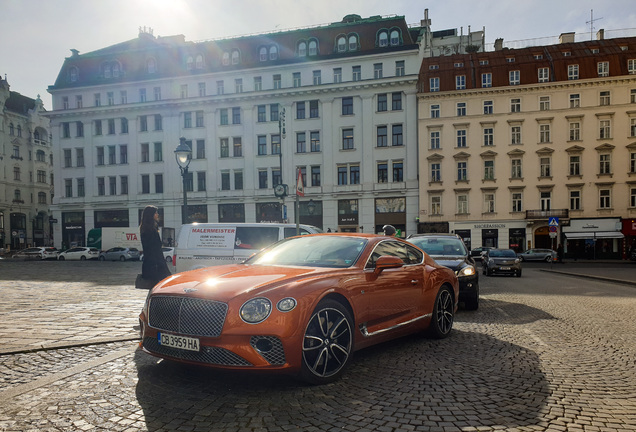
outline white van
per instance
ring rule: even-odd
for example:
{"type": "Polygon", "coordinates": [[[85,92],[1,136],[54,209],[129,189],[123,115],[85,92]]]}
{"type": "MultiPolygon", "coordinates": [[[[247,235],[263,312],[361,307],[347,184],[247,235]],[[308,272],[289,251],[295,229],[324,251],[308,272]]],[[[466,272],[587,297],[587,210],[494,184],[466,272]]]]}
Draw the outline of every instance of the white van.
{"type": "MultiPolygon", "coordinates": [[[[182,225],[177,241],[173,257],[176,267],[176,272],[180,272],[212,266],[226,264],[239,263],[265,247],[287,237],[296,236],[296,224],[268,223],[196,223],[182,225]]],[[[300,235],[312,234],[323,232],[320,228],[309,225],[300,225],[300,235]]]]}

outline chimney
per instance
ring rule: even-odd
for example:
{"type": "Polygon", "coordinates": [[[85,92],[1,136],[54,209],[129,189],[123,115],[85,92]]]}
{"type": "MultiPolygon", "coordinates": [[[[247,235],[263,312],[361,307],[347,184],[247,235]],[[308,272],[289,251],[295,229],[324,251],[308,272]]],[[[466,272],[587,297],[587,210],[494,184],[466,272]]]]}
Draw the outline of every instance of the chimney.
{"type": "Polygon", "coordinates": [[[72,57],[77,57],[79,55],[79,51],[76,49],[70,49],[71,53],[72,53],[72,57]]]}
{"type": "Polygon", "coordinates": [[[503,43],[504,39],[502,38],[498,38],[495,40],[494,47],[495,51],[501,51],[503,48],[503,43]]]}
{"type": "Polygon", "coordinates": [[[559,37],[559,43],[561,44],[570,43],[574,43],[575,33],[573,32],[569,32],[567,33],[562,33],[559,37]]]}
{"type": "Polygon", "coordinates": [[[601,29],[597,31],[596,35],[596,39],[599,40],[604,40],[604,29],[601,29]]]}

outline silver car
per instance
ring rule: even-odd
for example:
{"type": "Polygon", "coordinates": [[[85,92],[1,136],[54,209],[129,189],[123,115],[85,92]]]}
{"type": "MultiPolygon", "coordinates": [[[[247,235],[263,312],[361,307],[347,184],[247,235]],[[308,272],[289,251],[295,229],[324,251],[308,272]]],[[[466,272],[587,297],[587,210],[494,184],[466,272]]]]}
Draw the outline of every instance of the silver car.
{"type": "Polygon", "coordinates": [[[523,261],[542,261],[551,262],[557,258],[557,253],[550,249],[543,249],[538,248],[534,249],[529,249],[523,252],[517,254],[518,258],[523,261]]]}
{"type": "Polygon", "coordinates": [[[126,260],[138,261],[140,258],[140,253],[138,249],[134,248],[115,247],[104,251],[102,251],[99,256],[99,260],[102,261],[108,260],[111,261],[128,261],[126,260]]]}
{"type": "Polygon", "coordinates": [[[13,258],[22,259],[36,259],[45,260],[50,259],[57,260],[58,256],[58,250],[53,247],[32,247],[20,250],[13,254],[13,258]]]}

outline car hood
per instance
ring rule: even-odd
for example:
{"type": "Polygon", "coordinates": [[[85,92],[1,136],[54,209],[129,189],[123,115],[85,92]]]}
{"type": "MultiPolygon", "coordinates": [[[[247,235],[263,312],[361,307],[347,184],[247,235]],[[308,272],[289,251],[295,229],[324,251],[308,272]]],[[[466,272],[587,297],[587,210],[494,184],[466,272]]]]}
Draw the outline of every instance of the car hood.
{"type": "Polygon", "coordinates": [[[500,257],[492,258],[491,256],[490,260],[497,264],[514,264],[517,258],[513,257],[500,257]]]}
{"type": "Polygon", "coordinates": [[[298,267],[251,265],[223,265],[174,274],[163,281],[152,290],[153,295],[161,294],[174,295],[186,295],[203,298],[213,298],[218,301],[228,301],[233,298],[243,295],[261,295],[266,291],[284,284],[289,284],[308,277],[314,278],[321,275],[327,275],[331,273],[341,273],[343,269],[318,269],[311,267],[298,267]]]}
{"type": "Polygon", "coordinates": [[[455,271],[459,270],[467,264],[465,257],[461,256],[438,256],[432,255],[431,257],[439,264],[443,266],[447,267],[455,271]]]}

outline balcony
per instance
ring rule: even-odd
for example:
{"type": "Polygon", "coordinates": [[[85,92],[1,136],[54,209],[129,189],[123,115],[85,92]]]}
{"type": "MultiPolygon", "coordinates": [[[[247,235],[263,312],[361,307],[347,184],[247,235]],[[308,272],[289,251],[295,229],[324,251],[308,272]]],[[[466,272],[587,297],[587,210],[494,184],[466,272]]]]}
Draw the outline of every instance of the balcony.
{"type": "Polygon", "coordinates": [[[526,220],[532,220],[547,219],[551,217],[556,217],[565,219],[569,218],[569,209],[554,209],[550,210],[526,210],[526,220]]]}

